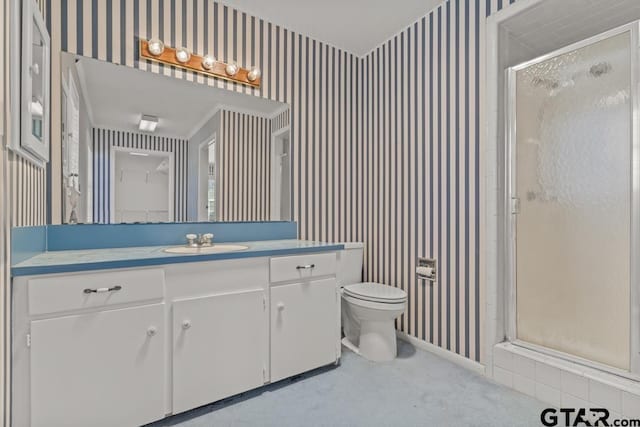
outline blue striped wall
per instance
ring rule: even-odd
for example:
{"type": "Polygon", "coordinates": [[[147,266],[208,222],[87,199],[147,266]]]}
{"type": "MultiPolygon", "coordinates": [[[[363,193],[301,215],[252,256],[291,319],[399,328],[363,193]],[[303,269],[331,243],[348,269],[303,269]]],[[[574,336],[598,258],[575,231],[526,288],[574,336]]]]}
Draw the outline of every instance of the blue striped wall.
{"type": "Polygon", "coordinates": [[[121,147],[169,153],[174,153],[174,221],[179,222],[187,221],[187,178],[188,140],[134,132],[110,129],[92,128],[93,157],[93,223],[111,223],[110,208],[111,178],[112,147],[121,147]]]}
{"type": "Polygon", "coordinates": [[[222,110],[220,116],[220,129],[217,140],[219,182],[217,196],[218,217],[220,221],[270,221],[271,131],[271,120],[260,116],[238,112],[222,110]]]}
{"type": "Polygon", "coordinates": [[[484,41],[486,18],[515,0],[448,0],[362,58],[358,81],[361,106],[358,127],[361,137],[356,145],[358,161],[353,165],[362,179],[356,182],[353,189],[358,208],[353,223],[369,245],[365,261],[365,278],[404,288],[409,295],[408,310],[397,321],[397,327],[404,332],[477,361],[482,357],[483,320],[480,240],[482,231],[481,181],[484,175],[481,169],[481,147],[484,59],[484,41]],[[422,256],[437,259],[439,282],[434,284],[417,280],[415,275],[416,259],[422,256]]]}
{"type": "Polygon", "coordinates": [[[294,192],[294,217],[299,223],[300,238],[333,241],[361,240],[366,242],[365,277],[401,287],[409,292],[409,310],[398,321],[398,329],[475,360],[481,360],[482,323],[480,267],[483,259],[479,251],[482,224],[480,198],[480,145],[484,39],[486,16],[510,4],[512,0],[449,0],[362,58],[209,0],[46,0],[54,50],[59,49],[174,77],[246,93],[290,104],[294,192]],[[178,45],[225,60],[235,60],[244,65],[257,64],[263,71],[263,88],[255,89],[137,60],[137,37],[159,37],[174,46],[178,45]],[[441,276],[439,284],[430,287],[416,281],[413,272],[417,255],[438,257],[441,276]]]}
{"type": "Polygon", "coordinates": [[[288,108],[283,111],[275,115],[271,120],[272,133],[275,133],[282,129],[289,127],[290,123],[290,111],[288,108]]]}
{"type": "Polygon", "coordinates": [[[46,169],[36,166],[28,160],[12,152],[8,152],[9,165],[8,176],[10,183],[11,193],[10,204],[11,208],[10,219],[12,226],[27,226],[44,225],[47,221],[47,215],[46,204],[47,200],[46,179],[46,169]]]}
{"type": "Polygon", "coordinates": [[[357,189],[363,193],[364,234],[373,245],[366,258],[367,279],[392,284],[406,290],[409,295],[409,308],[397,322],[398,328],[409,334],[476,360],[480,358],[481,315],[480,311],[479,234],[480,213],[479,194],[479,87],[476,80],[480,72],[477,61],[480,44],[479,17],[485,13],[478,0],[454,0],[446,2],[366,56],[361,71],[363,111],[360,124],[363,134],[363,180],[357,189]],[[438,283],[418,281],[414,273],[418,255],[438,259],[438,283]]]}

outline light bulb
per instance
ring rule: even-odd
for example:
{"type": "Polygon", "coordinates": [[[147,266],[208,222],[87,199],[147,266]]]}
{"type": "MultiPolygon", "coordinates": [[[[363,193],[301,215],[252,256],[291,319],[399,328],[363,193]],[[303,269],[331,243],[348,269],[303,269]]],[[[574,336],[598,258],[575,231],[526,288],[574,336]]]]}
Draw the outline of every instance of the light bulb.
{"type": "Polygon", "coordinates": [[[216,60],[213,56],[209,55],[207,55],[203,58],[202,63],[202,67],[207,70],[208,70],[212,69],[216,61],[216,60]]]}
{"type": "Polygon", "coordinates": [[[162,41],[158,39],[150,39],[148,43],[148,49],[151,54],[155,56],[157,56],[163,53],[164,49],[164,45],[162,41]]]}
{"type": "Polygon", "coordinates": [[[177,61],[181,63],[185,63],[188,62],[191,57],[191,54],[186,48],[182,47],[176,50],[176,57],[177,61]]]}
{"type": "Polygon", "coordinates": [[[228,75],[233,76],[238,73],[238,66],[234,63],[230,63],[226,65],[225,70],[228,75]]]}
{"type": "Polygon", "coordinates": [[[255,67],[253,67],[247,76],[248,80],[252,82],[260,78],[261,76],[261,72],[259,68],[255,67]]]}

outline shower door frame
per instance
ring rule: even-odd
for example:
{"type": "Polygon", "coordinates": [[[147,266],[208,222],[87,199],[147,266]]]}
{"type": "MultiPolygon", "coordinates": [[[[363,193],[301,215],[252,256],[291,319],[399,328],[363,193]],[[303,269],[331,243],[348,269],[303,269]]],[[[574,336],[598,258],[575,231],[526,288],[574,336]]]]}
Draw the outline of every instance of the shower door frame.
{"type": "Polygon", "coordinates": [[[638,86],[640,82],[640,21],[636,21],[583,40],[506,69],[506,83],[505,100],[507,119],[505,125],[505,160],[506,166],[504,199],[505,237],[506,258],[504,276],[507,280],[505,298],[506,340],[515,345],[548,355],[631,379],[640,381],[640,264],[640,198],[640,90],[638,86]],[[516,201],[516,73],[520,70],[623,33],[629,33],[630,37],[631,90],[630,99],[632,119],[630,125],[631,144],[630,173],[631,184],[630,243],[630,340],[629,344],[630,358],[629,371],[624,370],[567,353],[517,339],[516,270],[516,262],[517,214],[513,213],[516,201]]]}

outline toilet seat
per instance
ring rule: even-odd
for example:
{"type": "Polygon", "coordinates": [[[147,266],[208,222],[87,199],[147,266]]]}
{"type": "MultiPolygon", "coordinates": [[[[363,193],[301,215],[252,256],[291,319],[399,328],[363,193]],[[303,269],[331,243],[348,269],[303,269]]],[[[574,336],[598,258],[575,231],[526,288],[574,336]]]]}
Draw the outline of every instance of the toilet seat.
{"type": "Polygon", "coordinates": [[[343,291],[344,295],[353,298],[366,301],[381,303],[404,303],[407,299],[407,295],[405,291],[399,288],[372,282],[364,282],[344,286],[343,291]]]}

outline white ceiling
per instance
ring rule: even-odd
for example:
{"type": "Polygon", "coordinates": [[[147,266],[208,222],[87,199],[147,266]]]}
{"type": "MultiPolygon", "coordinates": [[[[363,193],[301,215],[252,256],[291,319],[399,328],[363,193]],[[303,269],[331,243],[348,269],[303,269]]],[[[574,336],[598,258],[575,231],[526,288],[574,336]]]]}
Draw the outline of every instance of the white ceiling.
{"type": "Polygon", "coordinates": [[[252,112],[266,116],[270,116],[282,109],[285,104],[253,96],[203,85],[92,59],[81,57],[77,62],[82,88],[89,106],[94,126],[127,130],[138,130],[138,124],[142,114],[158,116],[159,120],[158,126],[155,133],[163,136],[184,138],[190,136],[213,112],[216,107],[220,105],[236,110],[252,112]]]}
{"type": "Polygon", "coordinates": [[[522,45],[530,51],[530,57],[537,56],[590,37],[633,21],[640,19],[640,0],[547,0],[529,8],[505,22],[502,26],[522,45]]]}
{"type": "Polygon", "coordinates": [[[322,0],[220,0],[219,2],[286,28],[350,52],[361,57],[429,12],[433,8],[442,2],[442,0],[322,0]]]}

